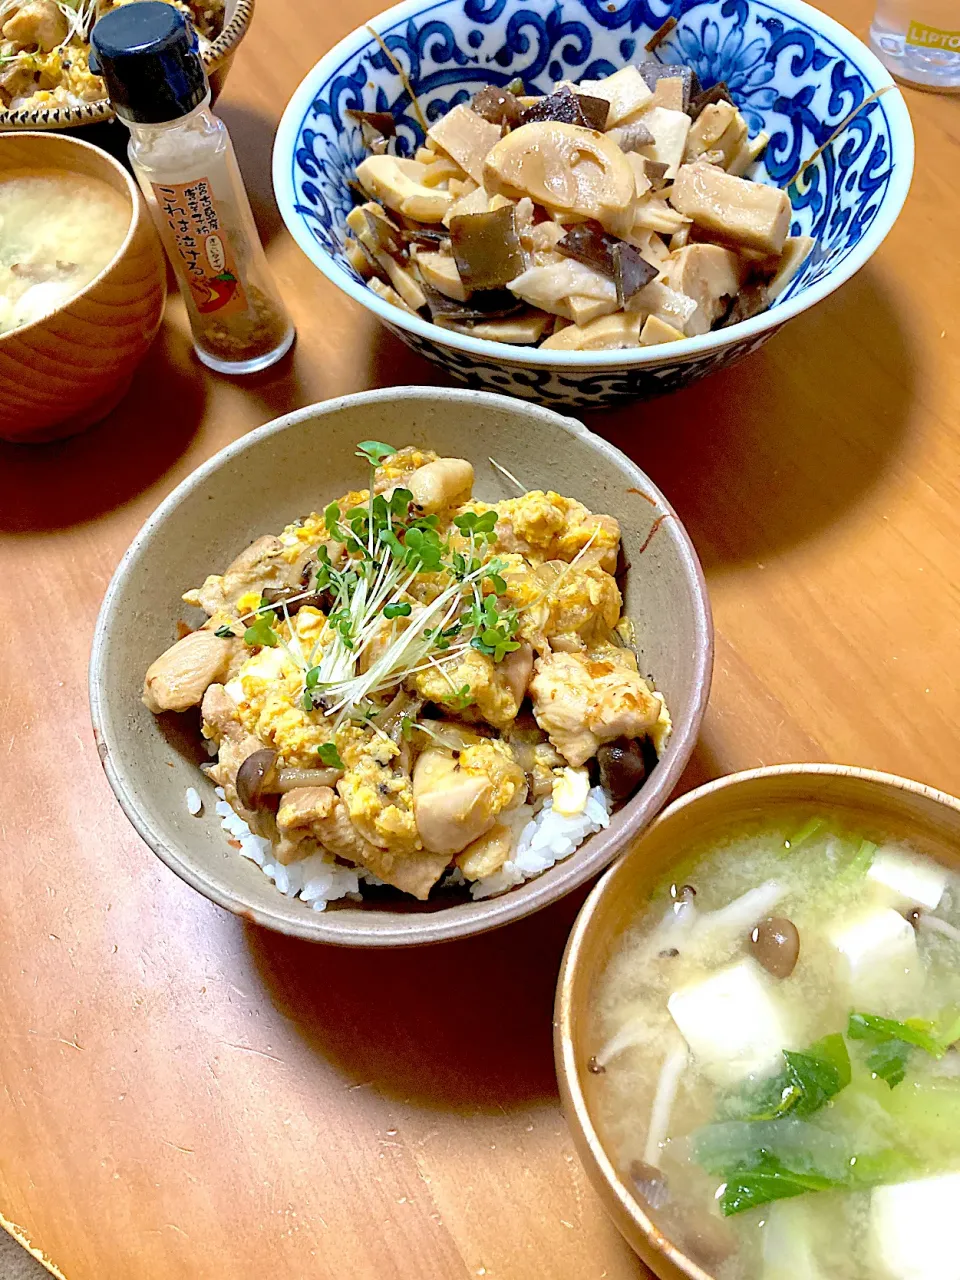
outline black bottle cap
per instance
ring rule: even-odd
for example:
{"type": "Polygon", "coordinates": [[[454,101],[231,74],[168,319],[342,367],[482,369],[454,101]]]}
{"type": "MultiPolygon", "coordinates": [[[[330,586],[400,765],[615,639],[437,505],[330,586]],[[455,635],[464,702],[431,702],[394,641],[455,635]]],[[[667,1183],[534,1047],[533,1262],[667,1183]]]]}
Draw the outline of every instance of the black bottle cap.
{"type": "Polygon", "coordinates": [[[176,8],[162,0],[138,0],[112,10],[96,22],[91,34],[90,68],[103,77],[110,99],[121,118],[142,123],[162,123],[185,116],[203,102],[209,88],[195,32],[176,8]]]}

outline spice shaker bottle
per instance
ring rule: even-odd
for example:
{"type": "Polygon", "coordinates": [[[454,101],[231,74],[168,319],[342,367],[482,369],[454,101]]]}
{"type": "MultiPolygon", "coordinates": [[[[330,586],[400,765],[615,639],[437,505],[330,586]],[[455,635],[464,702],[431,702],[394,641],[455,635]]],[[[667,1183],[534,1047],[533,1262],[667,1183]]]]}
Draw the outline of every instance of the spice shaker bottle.
{"type": "Polygon", "coordinates": [[[271,366],[291,348],[295,334],[264,255],[227,128],[210,110],[210,87],[199,54],[196,34],[177,9],[161,0],[142,0],[110,11],[93,27],[91,65],[104,79],[117,114],[130,129],[129,157],[182,288],[198,358],[211,369],[230,374],[252,373],[271,366]]]}

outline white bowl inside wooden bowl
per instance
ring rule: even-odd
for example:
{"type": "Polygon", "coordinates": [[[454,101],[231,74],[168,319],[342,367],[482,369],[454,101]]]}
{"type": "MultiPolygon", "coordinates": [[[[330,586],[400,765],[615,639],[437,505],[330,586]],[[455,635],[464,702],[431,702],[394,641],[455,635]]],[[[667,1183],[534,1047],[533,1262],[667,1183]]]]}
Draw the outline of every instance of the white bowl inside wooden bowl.
{"type": "MultiPolygon", "coordinates": [[[[639,836],[594,888],[580,912],[567,945],[559,979],[554,1022],[555,1059],[563,1107],[581,1160],[608,1213],[629,1243],[661,1280],[716,1280],[721,1276],[754,1274],[728,1246],[723,1218],[705,1214],[682,1221],[684,1232],[666,1224],[662,1200],[654,1207],[635,1184],[604,1118],[603,1091],[610,1074],[595,1058],[601,1045],[600,1012],[610,993],[603,981],[628,932],[634,928],[657,887],[692,876],[691,857],[728,839],[741,839],[761,821],[775,824],[781,815],[813,817],[878,842],[889,840],[905,843],[956,872],[960,867],[960,800],[917,782],[861,768],[830,764],[785,764],[734,774],[705,784],[674,802],[639,836]]],[[[637,1115],[650,1116],[656,1091],[632,1090],[637,1115]]],[[[663,1039],[659,1036],[632,1052],[663,1058],[663,1039]]],[[[813,1260],[790,1275],[827,1275],[813,1260]]],[[[792,1242],[798,1258],[807,1242],[800,1232],[792,1242]]],[[[791,855],[803,859],[806,847],[800,845],[791,855]]],[[[940,1274],[920,1269],[896,1274],[940,1274]]],[[[731,1001],[729,1018],[740,1015],[731,1001]]],[[[867,1265],[860,1275],[878,1274],[867,1265]]],[[[870,1125],[879,1123],[880,1107],[870,1125]]],[[[738,1034],[731,1021],[731,1040],[738,1034]]]]}
{"type": "Polygon", "coordinates": [[[113,258],[90,283],[51,314],[0,335],[0,438],[24,443],[50,440],[78,432],[106,415],[125,393],[134,372],[155,337],[161,323],[166,295],[166,267],[163,251],[137,184],[116,160],[91,144],[59,134],[21,133],[0,134],[0,181],[24,173],[70,173],[100,180],[123,198],[129,208],[130,220],[126,235],[113,258]]]}
{"type": "Polygon", "coordinates": [[[405,946],[479,933],[531,913],[565,894],[601,870],[667,801],[692,751],[707,701],[712,665],[712,627],[703,576],[690,540],[663,495],[627,457],[578,423],[548,410],[488,393],[411,387],[363,393],[308,407],[262,427],[221,451],[175,490],[142,529],[121,562],[104,599],[93,645],[90,680],[93,723],[106,775],[129,819],[152,849],[185,880],[219,905],[271,929],[317,941],[363,946],[405,946]],[[531,488],[552,489],[619,518],[626,561],[625,609],[636,625],[640,670],[652,674],[672,713],[674,729],[646,782],[614,815],[608,828],[589,838],[572,856],[499,897],[477,901],[445,890],[422,904],[409,900],[331,903],[323,913],[279,892],[259,868],[231,848],[214,812],[214,790],[198,771],[198,731],[178,731],[151,715],[140,700],[146,667],[175,639],[178,620],[197,627],[205,615],[180,603],[181,593],[227,563],[258,535],[279,529],[352,489],[362,478],[355,452],[358,441],[373,439],[415,445],[470,460],[475,470],[474,496],[490,502],[517,495],[490,462],[491,456],[531,488]],[[191,786],[204,796],[204,815],[191,817],[184,797],[191,786]]]}

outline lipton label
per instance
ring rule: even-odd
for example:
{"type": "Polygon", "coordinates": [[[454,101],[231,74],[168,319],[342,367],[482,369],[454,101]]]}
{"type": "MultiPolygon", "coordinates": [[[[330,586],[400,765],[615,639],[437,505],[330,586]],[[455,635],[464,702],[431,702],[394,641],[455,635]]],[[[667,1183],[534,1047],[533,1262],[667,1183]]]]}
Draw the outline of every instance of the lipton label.
{"type": "Polygon", "coordinates": [[[225,316],[248,310],[248,300],[237,269],[236,258],[228,235],[224,228],[221,211],[208,178],[200,178],[188,184],[151,184],[160,211],[185,270],[184,274],[200,314],[216,313],[225,316]]]}
{"type": "Polygon", "coordinates": [[[952,31],[935,28],[914,20],[910,20],[906,37],[906,44],[915,47],[931,48],[954,52],[960,52],[960,31],[952,31]]]}

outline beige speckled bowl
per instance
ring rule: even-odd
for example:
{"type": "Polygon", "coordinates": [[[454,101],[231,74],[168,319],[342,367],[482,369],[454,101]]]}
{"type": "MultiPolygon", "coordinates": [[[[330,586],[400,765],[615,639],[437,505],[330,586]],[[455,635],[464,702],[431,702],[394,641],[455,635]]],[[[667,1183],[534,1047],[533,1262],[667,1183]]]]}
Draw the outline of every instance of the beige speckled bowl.
{"type": "Polygon", "coordinates": [[[688,536],[658,490],[624,455],[577,422],[538,407],[487,392],[409,387],[362,393],[302,409],[237,440],[201,467],[168,497],[137,536],[114,575],[102,607],[92,648],[90,691],[94,732],[108,779],[130,820],[151,848],[188,883],[220,905],[259,924],[307,939],[348,945],[399,946],[438,941],[484,931],[540,909],[599,872],[663,807],[690,756],[706,705],[712,666],[712,624],[702,573],[688,536]],[[139,702],[144,672],[152,660],[175,639],[178,619],[196,625],[204,616],[180,603],[181,593],[224,566],[257,535],[278,530],[297,516],[317,508],[363,481],[355,443],[368,438],[414,444],[469,458],[476,470],[475,494],[488,502],[513,495],[488,460],[490,456],[532,488],[555,489],[620,518],[628,562],[626,606],[636,624],[642,671],[652,673],[671,709],[675,727],[660,763],[639,793],[616,814],[609,827],[547,873],[495,899],[437,904],[332,904],[323,914],[280,894],[256,866],[231,849],[213,811],[213,793],[187,747],[191,736],[161,725],[139,702]],[[192,785],[202,793],[206,805],[200,819],[188,815],[184,792],[192,785]]]}
{"type": "MultiPolygon", "coordinates": [[[[761,815],[811,807],[875,838],[899,839],[955,868],[960,868],[960,799],[899,776],[849,766],[829,764],[785,764],[734,774],[714,781],[684,795],[655,820],[593,890],[582,909],[568,941],[558,985],[554,1026],[555,1060],[563,1105],[576,1147],[594,1187],[619,1230],[660,1280],[715,1280],[711,1263],[659,1229],[656,1212],[634,1195],[603,1142],[596,1123],[597,1097],[603,1078],[587,1072],[587,1061],[598,1050],[593,1019],[597,986],[624,931],[632,924],[658,882],[696,847],[734,831],[761,815]]],[[[637,1098],[637,1106],[649,1108],[650,1099],[637,1098]]]]}

